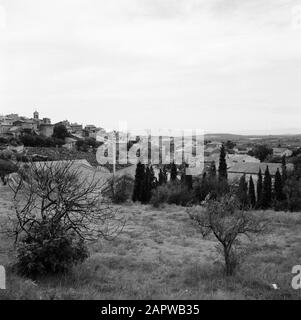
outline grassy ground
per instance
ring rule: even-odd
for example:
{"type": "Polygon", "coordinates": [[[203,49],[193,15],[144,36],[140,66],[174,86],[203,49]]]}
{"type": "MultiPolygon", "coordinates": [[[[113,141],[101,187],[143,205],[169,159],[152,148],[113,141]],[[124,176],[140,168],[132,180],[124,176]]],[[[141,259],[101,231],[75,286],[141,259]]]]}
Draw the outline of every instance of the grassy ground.
{"type": "MultiPolygon", "coordinates": [[[[70,274],[40,279],[35,282],[20,277],[8,271],[7,290],[0,290],[0,299],[301,299],[301,290],[297,291],[291,288],[292,270],[293,265],[301,264],[301,213],[258,212],[270,218],[270,227],[268,233],[248,243],[248,255],[235,276],[226,278],[223,275],[219,257],[216,252],[214,239],[204,240],[190,220],[184,208],[168,205],[164,209],[156,210],[150,206],[128,205],[121,208],[127,222],[125,229],[115,240],[110,242],[100,241],[90,245],[91,256],[84,264],[76,266],[70,274]],[[274,290],[271,286],[274,282],[280,289],[274,290]]],[[[13,260],[13,252],[6,251],[11,247],[11,242],[4,235],[0,239],[0,263],[8,267],[13,260]]],[[[0,185],[0,222],[3,214],[11,211],[10,196],[7,188],[0,185]]]]}

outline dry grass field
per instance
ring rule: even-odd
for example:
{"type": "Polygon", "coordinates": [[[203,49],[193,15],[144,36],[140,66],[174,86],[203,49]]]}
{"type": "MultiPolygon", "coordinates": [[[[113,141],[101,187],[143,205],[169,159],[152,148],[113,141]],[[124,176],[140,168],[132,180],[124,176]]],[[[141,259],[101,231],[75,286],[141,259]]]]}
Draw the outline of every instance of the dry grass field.
{"type": "MultiPolygon", "coordinates": [[[[12,241],[1,235],[0,242],[0,264],[5,265],[8,271],[7,290],[0,290],[0,299],[301,299],[301,290],[297,291],[291,288],[292,270],[293,265],[301,264],[301,214],[266,211],[257,213],[267,216],[270,222],[267,233],[251,241],[244,241],[248,254],[234,277],[225,278],[222,273],[221,258],[217,255],[215,238],[204,240],[186,213],[185,208],[174,206],[169,206],[156,210],[150,206],[134,205],[126,205],[119,208],[128,221],[123,231],[114,241],[100,241],[89,245],[91,254],[89,259],[81,265],[75,266],[70,274],[42,278],[35,281],[19,277],[11,272],[9,267],[14,260],[14,254],[12,250],[12,241]],[[272,284],[277,284],[278,290],[272,289],[272,284]]],[[[11,213],[10,193],[8,187],[0,186],[0,221],[4,221],[5,213],[11,213]]]]}

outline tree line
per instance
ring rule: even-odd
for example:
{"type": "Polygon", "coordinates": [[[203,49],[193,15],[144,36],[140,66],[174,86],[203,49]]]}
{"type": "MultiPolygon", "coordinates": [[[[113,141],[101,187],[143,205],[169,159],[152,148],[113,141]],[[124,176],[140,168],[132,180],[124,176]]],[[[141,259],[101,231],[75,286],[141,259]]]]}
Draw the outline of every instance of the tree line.
{"type": "Polygon", "coordinates": [[[296,159],[294,165],[294,170],[288,172],[285,155],[282,159],[281,171],[278,167],[273,180],[268,165],[263,173],[260,169],[257,175],[257,181],[254,183],[254,176],[250,175],[248,179],[244,173],[236,184],[228,180],[226,157],[226,149],[223,144],[220,151],[219,164],[218,169],[213,161],[208,169],[203,173],[201,177],[193,177],[185,174],[186,164],[178,166],[173,162],[171,165],[165,165],[160,167],[157,180],[152,166],[143,164],[139,162],[136,169],[133,195],[131,200],[143,203],[152,203],[157,206],[164,202],[184,205],[202,203],[209,196],[212,198],[217,198],[234,190],[243,208],[249,207],[255,210],[272,208],[276,210],[284,210],[295,211],[301,209],[301,157],[296,159]]]}

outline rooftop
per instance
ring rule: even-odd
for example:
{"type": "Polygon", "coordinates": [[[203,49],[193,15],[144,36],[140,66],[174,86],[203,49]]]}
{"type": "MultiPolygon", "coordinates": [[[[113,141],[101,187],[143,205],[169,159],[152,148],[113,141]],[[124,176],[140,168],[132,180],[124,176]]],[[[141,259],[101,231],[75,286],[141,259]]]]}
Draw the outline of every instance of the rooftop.
{"type": "MultiPolygon", "coordinates": [[[[275,175],[278,168],[282,173],[282,164],[280,163],[257,163],[247,162],[243,162],[241,163],[237,163],[228,169],[228,173],[232,173],[251,174],[258,174],[260,168],[263,174],[268,166],[269,170],[269,171],[271,175],[275,175]]],[[[286,166],[288,170],[292,170],[293,168],[293,164],[287,164],[286,166]]]]}

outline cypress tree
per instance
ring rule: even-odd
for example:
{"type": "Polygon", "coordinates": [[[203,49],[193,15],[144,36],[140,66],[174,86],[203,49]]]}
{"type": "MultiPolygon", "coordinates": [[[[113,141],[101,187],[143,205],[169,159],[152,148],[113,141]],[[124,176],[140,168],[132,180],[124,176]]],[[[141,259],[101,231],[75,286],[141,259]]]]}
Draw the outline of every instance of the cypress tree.
{"type": "Polygon", "coordinates": [[[163,183],[167,183],[167,170],[165,164],[163,167],[162,174],[163,172],[162,178],[163,176],[163,183]]]}
{"type": "Polygon", "coordinates": [[[268,166],[267,165],[265,172],[263,184],[262,201],[262,205],[265,209],[270,207],[272,198],[272,184],[271,177],[270,175],[268,166]]]}
{"type": "Polygon", "coordinates": [[[171,163],[171,167],[170,180],[172,181],[176,181],[177,179],[177,168],[174,162],[174,160],[172,164],[171,163]]]}
{"type": "Polygon", "coordinates": [[[151,175],[150,168],[148,165],[145,170],[144,180],[143,181],[142,187],[141,202],[144,203],[148,203],[150,199],[151,195],[151,175]]]}
{"type": "Polygon", "coordinates": [[[256,206],[257,208],[261,208],[262,204],[262,195],[263,183],[261,170],[260,168],[258,173],[257,188],[257,201],[256,206]]]}
{"type": "Polygon", "coordinates": [[[249,183],[249,201],[252,208],[254,208],[256,204],[255,188],[252,176],[250,176],[249,183]]]}
{"type": "Polygon", "coordinates": [[[181,183],[184,185],[186,183],[186,179],[185,175],[186,177],[185,171],[185,167],[183,170],[182,168],[181,175],[181,183]]]}
{"type": "Polygon", "coordinates": [[[165,184],[163,171],[160,167],[159,174],[159,179],[158,183],[160,186],[164,184],[164,182],[165,184]]]}
{"type": "Polygon", "coordinates": [[[139,161],[136,167],[135,177],[134,188],[132,198],[133,201],[142,201],[143,193],[143,185],[145,178],[145,166],[139,161]]]}
{"type": "Polygon", "coordinates": [[[219,166],[218,170],[219,176],[219,181],[227,180],[227,171],[226,154],[224,144],[223,144],[220,151],[219,166]]]}
{"type": "Polygon", "coordinates": [[[276,200],[278,201],[282,201],[283,199],[283,193],[282,182],[282,178],[279,170],[278,168],[275,175],[274,188],[274,195],[276,200]]]}
{"type": "Polygon", "coordinates": [[[192,175],[185,175],[185,183],[188,189],[188,190],[192,190],[193,188],[193,184],[192,175]]]}
{"type": "Polygon", "coordinates": [[[157,187],[158,182],[156,177],[155,176],[155,175],[152,165],[150,165],[150,183],[151,189],[153,189],[157,187]]]}
{"type": "Polygon", "coordinates": [[[206,171],[205,173],[204,171],[200,185],[199,192],[199,201],[201,201],[205,200],[205,199],[209,192],[209,187],[207,177],[206,171]]]}
{"type": "Polygon", "coordinates": [[[216,178],[216,168],[215,161],[212,161],[210,165],[209,174],[210,178],[216,178]]]}
{"type": "Polygon", "coordinates": [[[286,158],[285,154],[282,158],[282,184],[284,184],[287,179],[287,173],[286,162],[286,158]]]}
{"type": "Polygon", "coordinates": [[[242,206],[243,207],[247,206],[248,202],[248,188],[247,183],[245,177],[245,175],[244,175],[240,177],[238,192],[238,197],[242,206]]]}

